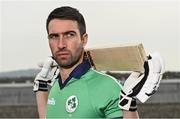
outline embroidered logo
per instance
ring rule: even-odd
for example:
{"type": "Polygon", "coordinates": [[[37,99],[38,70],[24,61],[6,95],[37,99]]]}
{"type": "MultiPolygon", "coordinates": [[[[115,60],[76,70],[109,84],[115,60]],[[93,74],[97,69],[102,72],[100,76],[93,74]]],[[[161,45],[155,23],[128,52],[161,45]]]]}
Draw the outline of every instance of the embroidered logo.
{"type": "Polygon", "coordinates": [[[51,105],[55,105],[55,99],[53,98],[49,99],[48,100],[48,104],[51,105]]]}
{"type": "Polygon", "coordinates": [[[74,112],[77,108],[78,104],[78,100],[76,96],[73,95],[69,97],[66,102],[66,111],[70,113],[74,112]]]}

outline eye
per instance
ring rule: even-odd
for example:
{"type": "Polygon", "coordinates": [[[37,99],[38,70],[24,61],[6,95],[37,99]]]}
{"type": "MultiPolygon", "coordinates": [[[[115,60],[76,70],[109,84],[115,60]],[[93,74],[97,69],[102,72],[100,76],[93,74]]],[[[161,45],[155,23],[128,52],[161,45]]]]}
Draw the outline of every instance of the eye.
{"type": "Polygon", "coordinates": [[[55,33],[51,33],[53,34],[49,34],[48,37],[49,41],[51,39],[58,39],[59,38],[59,34],[55,33]]]}
{"type": "Polygon", "coordinates": [[[64,37],[67,38],[71,38],[75,36],[77,34],[74,32],[68,32],[64,34],[64,37]]]}

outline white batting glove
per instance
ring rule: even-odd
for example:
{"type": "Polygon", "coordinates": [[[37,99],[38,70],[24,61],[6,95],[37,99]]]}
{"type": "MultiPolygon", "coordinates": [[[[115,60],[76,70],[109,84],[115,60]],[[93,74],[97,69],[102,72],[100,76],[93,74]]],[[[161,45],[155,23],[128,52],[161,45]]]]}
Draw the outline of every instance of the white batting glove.
{"type": "Polygon", "coordinates": [[[143,103],[153,95],[157,90],[159,86],[160,82],[162,78],[162,76],[165,70],[165,65],[164,61],[161,56],[157,53],[152,53],[154,54],[151,54],[152,59],[150,60],[148,60],[149,69],[149,73],[144,85],[143,86],[139,93],[138,93],[136,97],[137,97],[137,99],[141,101],[143,103]]]}
{"type": "Polygon", "coordinates": [[[53,57],[48,57],[45,61],[43,65],[39,66],[42,68],[40,72],[39,72],[35,78],[34,83],[33,90],[34,92],[39,91],[48,91],[48,86],[52,86],[55,80],[55,79],[59,73],[58,64],[55,62],[56,61],[51,58],[53,57]]]}
{"type": "Polygon", "coordinates": [[[145,61],[144,66],[145,71],[144,73],[134,72],[131,74],[125,82],[122,90],[120,94],[120,96],[119,107],[122,109],[132,111],[136,111],[137,109],[136,98],[138,98],[143,103],[155,93],[159,86],[161,78],[162,80],[162,75],[164,72],[164,63],[162,58],[158,53],[154,53],[150,55],[148,61],[145,61]]]}

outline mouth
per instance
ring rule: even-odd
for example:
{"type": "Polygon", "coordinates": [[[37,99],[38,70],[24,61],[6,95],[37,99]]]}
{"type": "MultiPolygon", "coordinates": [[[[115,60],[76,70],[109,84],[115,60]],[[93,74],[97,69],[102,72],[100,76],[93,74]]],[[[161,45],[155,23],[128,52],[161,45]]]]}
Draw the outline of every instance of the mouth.
{"type": "Polygon", "coordinates": [[[58,57],[61,59],[65,59],[69,57],[70,55],[70,53],[68,52],[57,52],[56,55],[58,57]]]}

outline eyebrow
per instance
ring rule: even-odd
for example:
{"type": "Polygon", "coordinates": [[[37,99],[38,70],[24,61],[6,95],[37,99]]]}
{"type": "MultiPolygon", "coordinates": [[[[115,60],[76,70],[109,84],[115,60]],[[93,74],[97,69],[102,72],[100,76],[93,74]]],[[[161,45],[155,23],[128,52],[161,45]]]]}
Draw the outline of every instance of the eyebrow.
{"type": "Polygon", "coordinates": [[[72,33],[77,34],[77,32],[73,30],[68,30],[70,31],[67,31],[60,33],[57,32],[48,34],[48,38],[49,40],[51,36],[59,37],[60,35],[61,34],[66,35],[72,32],[72,33]]]}
{"type": "Polygon", "coordinates": [[[72,30],[68,30],[70,31],[66,31],[61,33],[55,32],[56,33],[51,33],[48,35],[55,34],[66,34],[71,32],[76,33],[76,31],[72,30]]]}
{"type": "Polygon", "coordinates": [[[62,33],[65,34],[71,33],[71,32],[76,34],[76,32],[72,30],[68,31],[62,33]]]}
{"type": "Polygon", "coordinates": [[[49,40],[51,36],[54,36],[59,37],[59,34],[57,33],[50,33],[52,34],[48,34],[48,38],[49,40]]]}

